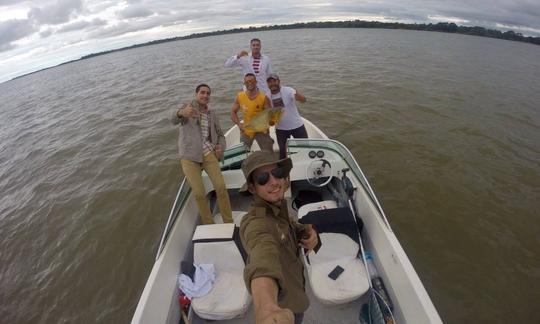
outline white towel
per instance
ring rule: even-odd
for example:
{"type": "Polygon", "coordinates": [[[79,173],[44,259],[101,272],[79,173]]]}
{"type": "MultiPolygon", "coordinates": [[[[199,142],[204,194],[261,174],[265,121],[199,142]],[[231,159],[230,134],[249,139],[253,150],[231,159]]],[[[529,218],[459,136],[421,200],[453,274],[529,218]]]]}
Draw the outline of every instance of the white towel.
{"type": "Polygon", "coordinates": [[[216,277],[215,268],[213,264],[202,264],[198,265],[194,264],[195,268],[194,280],[192,281],[190,277],[186,275],[182,274],[179,275],[179,286],[182,291],[189,299],[193,299],[195,297],[201,297],[206,295],[212,290],[214,281],[216,277]]]}

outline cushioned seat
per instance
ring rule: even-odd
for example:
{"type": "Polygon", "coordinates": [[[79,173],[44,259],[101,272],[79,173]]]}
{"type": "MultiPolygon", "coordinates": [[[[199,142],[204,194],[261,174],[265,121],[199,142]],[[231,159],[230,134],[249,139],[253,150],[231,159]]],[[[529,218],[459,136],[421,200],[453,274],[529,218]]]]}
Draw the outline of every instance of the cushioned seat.
{"type": "MultiPolygon", "coordinates": [[[[241,221],[244,215],[248,213],[245,211],[232,211],[232,215],[233,219],[235,225],[240,226],[241,221]]],[[[220,212],[214,216],[214,221],[217,223],[223,223],[223,218],[220,212]]]]}
{"type": "Polygon", "coordinates": [[[216,272],[216,280],[210,293],[202,297],[197,297],[192,300],[192,308],[199,317],[211,320],[225,320],[243,316],[250,304],[251,298],[245,286],[243,278],[244,259],[238,245],[238,231],[234,224],[214,224],[210,225],[200,225],[197,227],[192,240],[194,244],[194,264],[214,264],[216,272]]]}
{"type": "Polygon", "coordinates": [[[299,209],[300,222],[313,224],[319,232],[322,245],[317,253],[311,253],[305,257],[307,271],[310,285],[314,294],[323,304],[334,305],[346,303],[356,299],[368,291],[369,283],[363,262],[358,256],[360,248],[358,231],[354,217],[349,208],[345,207],[325,209],[319,209],[314,205],[315,210],[309,211],[302,216],[299,209]],[[345,270],[334,280],[328,276],[338,265],[345,270]]]}

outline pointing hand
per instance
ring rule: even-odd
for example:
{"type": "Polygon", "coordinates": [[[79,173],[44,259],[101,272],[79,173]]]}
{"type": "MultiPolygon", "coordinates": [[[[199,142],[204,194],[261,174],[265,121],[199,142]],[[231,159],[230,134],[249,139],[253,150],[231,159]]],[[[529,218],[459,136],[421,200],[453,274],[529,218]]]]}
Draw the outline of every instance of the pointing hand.
{"type": "Polygon", "coordinates": [[[237,56],[237,58],[239,58],[243,56],[248,56],[248,52],[244,50],[242,50],[237,56]]]}
{"type": "Polygon", "coordinates": [[[199,115],[199,111],[190,105],[189,105],[183,109],[182,110],[182,115],[185,117],[198,117],[199,115]]]}

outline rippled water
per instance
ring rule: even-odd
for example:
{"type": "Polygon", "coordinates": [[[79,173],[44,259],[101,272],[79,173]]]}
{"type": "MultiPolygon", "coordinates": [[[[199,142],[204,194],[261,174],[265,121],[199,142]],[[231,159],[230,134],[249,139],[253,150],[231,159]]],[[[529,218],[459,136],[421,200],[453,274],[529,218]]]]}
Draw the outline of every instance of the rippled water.
{"type": "Polygon", "coordinates": [[[207,82],[213,87],[212,104],[219,110],[224,128],[230,127],[229,112],[235,92],[240,89],[240,71],[223,68],[224,59],[246,47],[251,38],[257,36],[263,40],[263,51],[271,56],[284,84],[298,88],[309,98],[300,111],[330,136],[348,146],[369,178],[401,242],[445,323],[532,323],[540,321],[536,311],[540,295],[540,108],[540,47],[528,44],[452,34],[394,30],[342,29],[318,29],[238,34],[174,42],[114,53],[65,65],[0,84],[0,323],[122,323],[129,322],[150,271],[160,236],[181,178],[176,152],[176,129],[167,121],[171,110],[192,96],[196,83],[207,82]]]}

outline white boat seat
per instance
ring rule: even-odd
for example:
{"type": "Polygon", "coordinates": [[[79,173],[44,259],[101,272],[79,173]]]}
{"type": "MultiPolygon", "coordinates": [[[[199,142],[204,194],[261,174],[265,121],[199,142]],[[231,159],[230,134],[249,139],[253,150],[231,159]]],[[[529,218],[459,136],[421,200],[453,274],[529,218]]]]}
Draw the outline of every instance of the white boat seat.
{"type": "MultiPolygon", "coordinates": [[[[232,211],[232,213],[233,221],[236,226],[240,226],[241,221],[243,217],[243,216],[247,214],[247,211],[232,211]]],[[[220,212],[214,216],[214,221],[217,223],[223,223],[223,218],[220,212]]]]}
{"type": "Polygon", "coordinates": [[[211,320],[226,320],[241,317],[247,310],[251,301],[251,298],[246,288],[243,278],[243,272],[245,264],[244,252],[239,239],[238,228],[233,224],[222,224],[200,225],[196,228],[192,241],[194,245],[194,264],[214,264],[216,275],[216,280],[211,291],[205,296],[193,298],[191,305],[196,314],[201,318],[211,320]]]}
{"type": "Polygon", "coordinates": [[[337,208],[337,204],[336,201],[332,200],[327,200],[318,202],[312,203],[310,203],[303,205],[299,208],[297,212],[298,216],[299,219],[311,211],[322,210],[326,209],[337,208]]]}
{"type": "Polygon", "coordinates": [[[301,216],[299,211],[300,222],[313,224],[318,230],[322,245],[317,253],[311,253],[304,258],[308,274],[309,283],[315,296],[322,303],[328,305],[337,305],[347,303],[358,298],[367,292],[369,288],[369,280],[363,262],[358,256],[360,248],[359,243],[360,238],[358,232],[356,223],[350,209],[346,207],[315,210],[301,216]],[[345,270],[334,280],[327,276],[338,266],[345,270]]]}

